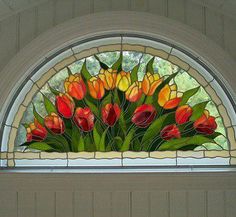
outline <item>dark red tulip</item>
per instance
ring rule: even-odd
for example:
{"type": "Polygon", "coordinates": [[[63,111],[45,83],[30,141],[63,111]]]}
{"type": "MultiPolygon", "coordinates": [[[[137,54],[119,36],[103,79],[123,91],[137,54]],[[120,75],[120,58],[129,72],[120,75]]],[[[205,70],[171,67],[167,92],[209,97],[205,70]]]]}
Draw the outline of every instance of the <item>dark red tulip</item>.
{"type": "Polygon", "coordinates": [[[110,126],[113,126],[119,118],[120,116],[121,111],[120,107],[116,104],[112,105],[114,104],[108,104],[103,108],[102,109],[102,119],[104,123],[110,126]]]}
{"type": "Polygon", "coordinates": [[[74,117],[73,119],[78,128],[85,132],[88,132],[92,130],[94,126],[94,115],[89,107],[85,107],[85,108],[78,107],[75,112],[74,117]]]}
{"type": "Polygon", "coordinates": [[[180,132],[178,128],[175,124],[171,124],[173,125],[168,125],[163,128],[160,133],[162,139],[167,140],[169,140],[175,138],[180,138],[181,136],[180,132]]]}
{"type": "Polygon", "coordinates": [[[194,127],[196,130],[197,131],[204,134],[209,135],[213,134],[215,131],[217,127],[217,122],[216,124],[215,119],[214,117],[209,115],[209,111],[205,110],[202,116],[194,122],[194,127]]]}
{"type": "Polygon", "coordinates": [[[33,123],[30,123],[28,127],[26,129],[27,133],[26,138],[27,136],[27,142],[36,141],[43,141],[47,136],[47,131],[45,127],[44,127],[35,119],[33,123]]]}
{"type": "Polygon", "coordinates": [[[177,124],[183,124],[189,121],[189,120],[191,116],[193,111],[191,107],[188,105],[182,105],[184,106],[180,106],[176,111],[175,115],[175,119],[177,124]]]}
{"type": "Polygon", "coordinates": [[[51,114],[45,117],[44,122],[46,127],[51,131],[56,134],[63,134],[65,130],[65,125],[62,119],[55,113],[51,113],[51,114]]]}
{"type": "Polygon", "coordinates": [[[61,94],[61,93],[57,96],[56,97],[56,106],[58,113],[64,117],[65,118],[71,118],[73,116],[75,105],[73,100],[72,97],[71,97],[67,94],[61,94]]]}
{"type": "Polygon", "coordinates": [[[151,124],[156,115],[156,111],[154,107],[154,106],[148,104],[144,104],[136,108],[136,110],[135,110],[132,118],[132,122],[137,126],[143,128],[145,128],[151,124]]]}

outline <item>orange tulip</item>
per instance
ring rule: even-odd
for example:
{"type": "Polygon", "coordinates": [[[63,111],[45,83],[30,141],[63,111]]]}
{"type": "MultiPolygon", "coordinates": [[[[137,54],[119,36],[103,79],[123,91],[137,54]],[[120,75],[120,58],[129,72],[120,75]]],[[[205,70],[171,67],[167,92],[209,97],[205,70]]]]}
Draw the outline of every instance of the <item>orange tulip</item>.
{"type": "Polygon", "coordinates": [[[194,122],[194,127],[196,130],[197,131],[204,134],[209,135],[213,134],[215,131],[217,127],[217,123],[215,121],[215,117],[211,116],[210,115],[208,110],[205,110],[202,116],[194,122]]]}
{"type": "Polygon", "coordinates": [[[131,79],[130,72],[121,71],[117,76],[116,83],[116,87],[120,90],[124,92],[128,89],[131,84],[131,79]]]}
{"type": "Polygon", "coordinates": [[[169,85],[167,84],[161,89],[158,95],[158,104],[165,109],[172,109],[176,107],[177,107],[181,100],[181,97],[179,97],[180,93],[177,93],[176,86],[177,85],[169,85]]]}
{"type": "Polygon", "coordinates": [[[72,74],[65,80],[64,85],[64,86],[66,93],[67,93],[72,97],[77,98],[75,99],[79,100],[83,99],[86,93],[86,87],[84,82],[80,74],[76,74],[72,75],[72,74]]]}
{"type": "Polygon", "coordinates": [[[131,102],[135,102],[139,100],[141,98],[142,94],[141,82],[137,81],[135,81],[127,90],[125,93],[126,97],[127,100],[131,102]]]}
{"type": "Polygon", "coordinates": [[[175,124],[171,124],[173,125],[168,125],[163,128],[160,133],[162,139],[167,140],[169,140],[175,138],[180,138],[181,136],[180,132],[178,128],[175,124]]]}
{"type": "Polygon", "coordinates": [[[115,88],[116,86],[117,70],[114,70],[110,68],[111,69],[105,70],[106,69],[101,69],[99,75],[98,75],[99,77],[102,81],[106,90],[111,90],[115,88]]]}
{"type": "Polygon", "coordinates": [[[75,105],[73,100],[68,94],[64,94],[60,93],[57,97],[56,95],[56,107],[59,114],[66,118],[71,118],[74,112],[75,105]]]}
{"type": "Polygon", "coordinates": [[[175,119],[177,124],[183,124],[189,121],[189,120],[191,116],[193,111],[191,107],[188,105],[182,105],[184,106],[180,106],[176,111],[175,115],[175,119]]]}
{"type": "Polygon", "coordinates": [[[142,83],[142,90],[145,95],[149,96],[153,95],[157,87],[162,83],[163,79],[161,78],[160,77],[156,72],[156,74],[152,74],[149,72],[147,72],[144,77],[142,83]]]}
{"type": "Polygon", "coordinates": [[[93,77],[88,80],[88,84],[89,92],[92,97],[96,99],[100,99],[104,96],[105,92],[104,85],[101,79],[97,77],[93,77]]]}
{"type": "Polygon", "coordinates": [[[46,138],[47,134],[47,131],[45,127],[44,127],[35,119],[33,123],[30,123],[28,127],[26,128],[27,134],[27,142],[36,141],[42,141],[46,138]]]}
{"type": "Polygon", "coordinates": [[[44,122],[46,127],[54,133],[57,134],[63,134],[65,130],[65,125],[62,119],[55,113],[51,113],[51,114],[45,117],[44,122]]]}

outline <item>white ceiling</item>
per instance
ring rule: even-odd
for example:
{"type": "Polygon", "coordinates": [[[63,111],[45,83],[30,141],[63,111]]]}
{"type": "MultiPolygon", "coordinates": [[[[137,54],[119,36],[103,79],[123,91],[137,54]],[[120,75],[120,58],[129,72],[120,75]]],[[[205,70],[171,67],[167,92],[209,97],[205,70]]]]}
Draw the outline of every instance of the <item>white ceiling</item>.
{"type": "MultiPolygon", "coordinates": [[[[9,16],[11,16],[22,11],[26,9],[32,8],[45,2],[53,1],[55,0],[0,0],[0,20],[1,20],[9,16]]],[[[236,15],[236,0],[186,0],[189,1],[194,1],[194,2],[204,6],[215,10],[227,16],[234,17],[235,19],[236,15]]],[[[73,0],[76,1],[81,1],[79,0],[73,0]]],[[[64,1],[63,0],[60,0],[60,1],[64,1]]],[[[68,0],[64,0],[65,1],[67,1],[68,0]]]]}

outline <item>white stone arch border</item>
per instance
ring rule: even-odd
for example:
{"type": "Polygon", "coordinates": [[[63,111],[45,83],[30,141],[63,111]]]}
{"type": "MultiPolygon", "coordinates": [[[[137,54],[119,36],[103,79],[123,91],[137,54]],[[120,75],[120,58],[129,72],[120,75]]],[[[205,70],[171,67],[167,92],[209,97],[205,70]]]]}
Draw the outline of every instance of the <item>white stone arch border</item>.
{"type": "MultiPolygon", "coordinates": [[[[1,139],[2,143],[2,152],[0,158],[2,161],[6,160],[8,166],[14,166],[17,159],[25,159],[26,162],[31,161],[32,164],[41,165],[39,161],[43,161],[46,166],[55,165],[50,159],[57,159],[57,166],[78,166],[80,161],[84,158],[99,159],[104,158],[118,160],[111,166],[132,165],[134,161],[128,162],[132,158],[136,158],[145,159],[144,164],[149,165],[174,165],[178,165],[205,164],[234,164],[236,155],[234,149],[236,150],[234,130],[236,123],[234,92],[230,85],[235,78],[230,76],[228,65],[225,69],[223,66],[232,63],[232,67],[236,65],[224,52],[198,33],[180,24],[171,22],[167,19],[143,13],[136,13],[127,15],[122,12],[113,12],[92,15],[73,20],[55,28],[48,32],[38,38],[27,47],[7,65],[3,72],[4,73],[14,74],[14,70],[18,70],[22,76],[19,83],[18,87],[12,90],[2,109],[1,114],[5,114],[2,119],[1,139]],[[155,153],[112,153],[111,155],[99,153],[81,153],[77,154],[73,153],[53,154],[53,156],[47,153],[18,153],[13,151],[14,139],[20,119],[14,112],[23,113],[34,94],[48,78],[62,68],[78,59],[100,52],[116,50],[121,50],[120,46],[121,38],[122,35],[123,50],[132,50],[144,52],[164,58],[186,70],[204,86],[209,94],[217,105],[224,120],[224,124],[228,127],[227,131],[231,146],[231,151],[203,151],[187,153],[179,151],[175,152],[155,153]],[[215,55],[204,57],[204,46],[201,50],[197,45],[206,44],[213,51],[222,53],[225,59],[223,60],[215,55]],[[189,40],[183,41],[182,37],[186,38],[191,32],[194,39],[198,39],[197,41],[189,40]],[[199,161],[192,162],[198,158],[211,159],[208,163],[204,163],[199,161]],[[85,24],[95,28],[95,30],[87,29],[85,24]],[[154,20],[157,28],[151,28],[154,20]],[[82,26],[82,29],[77,30],[74,26],[82,26]],[[182,29],[178,29],[171,24],[175,24],[182,29]],[[11,145],[5,149],[6,142],[11,145]],[[19,63],[28,58],[30,59],[20,64],[19,63]],[[56,36],[57,40],[53,40],[52,36],[56,36]],[[50,43],[44,43],[47,38],[50,43]],[[223,161],[217,157],[225,158],[223,161]],[[158,161],[153,163],[153,158],[158,161]],[[71,36],[65,35],[64,31],[71,36]],[[35,52],[38,47],[39,53],[35,52]],[[19,64],[17,68],[13,65],[19,64]],[[74,164],[69,162],[75,160],[74,164]],[[170,33],[168,38],[166,33],[170,33]],[[174,162],[170,163],[171,158],[174,162]],[[23,102],[21,106],[19,102],[23,102]],[[49,160],[45,163],[45,159],[49,160]]],[[[135,165],[142,165],[142,159],[140,164],[137,160],[135,165]]],[[[18,165],[28,165],[23,163],[18,165]]],[[[93,161],[91,165],[95,164],[93,161]]]]}

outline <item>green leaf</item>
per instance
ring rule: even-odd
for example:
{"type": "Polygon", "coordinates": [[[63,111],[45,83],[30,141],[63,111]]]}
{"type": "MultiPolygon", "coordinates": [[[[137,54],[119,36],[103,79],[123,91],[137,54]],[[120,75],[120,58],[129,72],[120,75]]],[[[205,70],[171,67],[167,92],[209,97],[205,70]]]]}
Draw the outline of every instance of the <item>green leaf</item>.
{"type": "Polygon", "coordinates": [[[190,121],[194,121],[201,117],[204,112],[205,108],[209,101],[207,101],[194,105],[192,109],[193,109],[193,111],[192,115],[190,119],[190,121]]]}
{"type": "Polygon", "coordinates": [[[71,69],[67,66],[66,68],[67,68],[68,75],[72,75],[72,73],[71,69]]]}
{"type": "Polygon", "coordinates": [[[71,151],[70,148],[68,141],[64,138],[65,137],[61,135],[57,135],[48,133],[48,135],[45,141],[46,142],[49,144],[49,143],[51,144],[55,144],[57,148],[57,150],[59,150],[65,152],[69,152],[71,151]]]}
{"type": "Polygon", "coordinates": [[[117,88],[113,90],[113,102],[118,104],[119,106],[120,104],[120,97],[119,99],[118,89],[117,88]]]}
{"type": "Polygon", "coordinates": [[[161,151],[171,150],[172,151],[180,149],[186,146],[193,145],[202,145],[202,144],[210,142],[215,143],[213,139],[207,137],[202,135],[196,135],[192,137],[178,138],[180,139],[173,139],[163,143],[159,148],[158,150],[161,151]]]}
{"type": "Polygon", "coordinates": [[[184,105],[188,102],[189,98],[196,94],[198,91],[200,87],[201,86],[194,88],[187,91],[183,93],[182,99],[179,105],[180,106],[184,105]]]}
{"type": "Polygon", "coordinates": [[[130,148],[131,141],[135,133],[136,129],[137,128],[131,128],[129,132],[125,138],[125,139],[120,150],[120,151],[125,152],[123,151],[128,151],[130,148]]]}
{"type": "Polygon", "coordinates": [[[34,105],[33,106],[33,112],[34,116],[39,123],[43,126],[44,126],[44,118],[40,115],[38,114],[34,105]]]}
{"type": "Polygon", "coordinates": [[[92,77],[88,70],[87,69],[86,64],[86,60],[85,60],[82,66],[81,73],[81,74],[84,79],[88,80],[92,77]]]}
{"type": "Polygon", "coordinates": [[[89,132],[84,138],[84,142],[85,150],[89,152],[93,152],[96,151],[96,148],[92,141],[90,137],[90,136],[89,132]]]}
{"type": "Polygon", "coordinates": [[[102,133],[102,134],[99,145],[99,151],[105,151],[106,150],[105,143],[106,136],[108,128],[102,133]]]}
{"type": "Polygon", "coordinates": [[[163,127],[164,122],[166,119],[170,114],[171,113],[160,116],[158,119],[157,119],[149,126],[144,135],[141,142],[142,148],[142,150],[147,151],[152,141],[159,133],[163,127]]]}
{"type": "Polygon", "coordinates": [[[96,150],[99,150],[99,146],[101,138],[101,137],[97,129],[99,124],[98,121],[97,121],[94,126],[93,131],[93,137],[96,148],[96,150]]]}
{"type": "Polygon", "coordinates": [[[117,136],[115,137],[114,138],[114,142],[116,146],[118,149],[119,150],[120,150],[123,143],[123,139],[121,137],[117,136]]]}
{"type": "Polygon", "coordinates": [[[48,85],[50,90],[53,94],[57,96],[58,94],[59,96],[60,92],[53,88],[49,85],[48,85]]]}
{"type": "Polygon", "coordinates": [[[81,135],[79,140],[78,147],[78,151],[80,152],[85,150],[85,144],[83,136],[81,135]]]}
{"type": "Polygon", "coordinates": [[[99,112],[97,106],[92,103],[91,101],[86,98],[84,98],[84,100],[87,105],[97,117],[99,116],[99,112]]]}
{"type": "Polygon", "coordinates": [[[28,148],[44,151],[54,151],[54,150],[51,146],[44,142],[33,142],[35,143],[31,143],[28,147],[28,148]]]}
{"type": "Polygon", "coordinates": [[[126,122],[124,116],[124,112],[125,111],[121,110],[120,117],[118,121],[120,127],[124,135],[125,135],[127,130],[126,126],[126,122]]]}
{"type": "Polygon", "coordinates": [[[112,69],[119,71],[118,72],[122,71],[122,64],[123,58],[123,54],[121,51],[120,56],[117,61],[113,64],[112,69]]]}
{"type": "Polygon", "coordinates": [[[104,97],[102,101],[102,107],[103,107],[107,104],[111,103],[112,101],[112,95],[110,91],[108,95],[107,93],[107,96],[104,97]]]}
{"type": "Polygon", "coordinates": [[[98,56],[96,55],[93,56],[98,60],[98,61],[101,67],[101,68],[105,69],[105,70],[109,68],[105,63],[101,62],[98,56]]]}
{"type": "Polygon", "coordinates": [[[72,127],[72,139],[71,143],[72,147],[72,152],[78,152],[78,150],[80,138],[81,137],[79,129],[73,124],[72,127]]]}
{"type": "Polygon", "coordinates": [[[57,111],[55,105],[44,95],[43,94],[44,103],[47,113],[49,114],[53,113],[57,113],[57,111]]]}
{"type": "Polygon", "coordinates": [[[152,57],[147,64],[146,69],[146,73],[149,72],[152,74],[154,73],[153,64],[155,57],[152,57]]]}
{"type": "Polygon", "coordinates": [[[131,74],[131,81],[132,83],[138,80],[138,72],[140,64],[137,65],[132,69],[131,74]]]}

